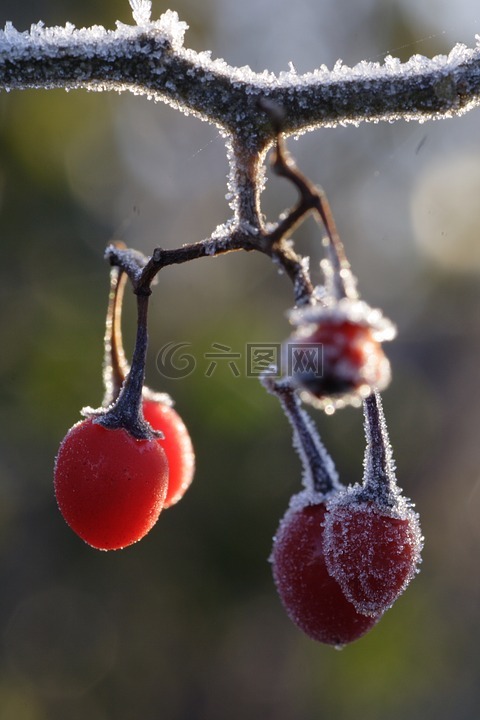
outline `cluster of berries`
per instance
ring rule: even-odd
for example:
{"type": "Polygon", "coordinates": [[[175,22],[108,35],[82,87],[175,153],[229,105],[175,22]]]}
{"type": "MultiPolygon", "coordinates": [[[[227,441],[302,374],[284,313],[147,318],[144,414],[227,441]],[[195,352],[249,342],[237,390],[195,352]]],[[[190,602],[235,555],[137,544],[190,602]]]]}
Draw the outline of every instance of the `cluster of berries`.
{"type": "MultiPolygon", "coordinates": [[[[73,426],[62,441],[55,463],[54,486],[58,506],[68,525],[88,544],[100,550],[121,549],[142,539],[155,524],[162,509],[170,507],[180,500],[192,481],[195,464],[194,452],[188,431],[168,395],[154,393],[143,385],[146,342],[145,312],[139,313],[139,327],[132,369],[127,365],[121,339],[121,310],[126,276],[114,266],[111,270],[111,284],[105,338],[104,385],[106,390],[101,410],[84,409],[82,413],[87,417],[73,426]]],[[[148,297],[138,298],[139,307],[145,307],[148,297]]]]}
{"type": "Polygon", "coordinates": [[[304,469],[303,481],[304,490],[293,496],[275,536],[271,558],[274,580],[281,600],[290,619],[312,639],[339,647],[356,640],[372,628],[403,591],[417,571],[423,542],[418,517],[408,500],[402,496],[396,482],[393,462],[379,394],[375,392],[364,401],[366,445],[363,482],[349,487],[340,484],[333,463],[322,444],[310,419],[301,407],[290,383],[284,381],[274,382],[269,375],[262,378],[266,387],[279,398],[294,430],[294,443],[300,453],[304,469]]]}
{"type": "Polygon", "coordinates": [[[418,569],[423,542],[418,516],[397,485],[392,454],[379,393],[390,381],[390,365],[380,343],[395,338],[395,326],[377,309],[373,309],[361,300],[326,199],[321,190],[311,188],[290,162],[288,174],[295,173],[296,184],[305,195],[313,198],[312,205],[319,215],[327,234],[325,245],[329,255],[321,264],[325,275],[325,284],[315,289],[305,304],[292,310],[289,317],[295,329],[284,345],[285,366],[291,368],[290,374],[279,381],[273,380],[274,373],[266,373],[261,380],[268,391],[277,396],[293,428],[294,444],[302,460],[304,490],[293,496],[275,536],[271,558],[274,580],[281,600],[291,620],[312,639],[339,647],[354,641],[372,628],[403,591],[418,569]],[[327,453],[312,422],[301,406],[301,400],[330,414],[345,405],[364,406],[366,448],[362,483],[346,487],[340,484],[333,462],[327,453]]]}
{"type": "MultiPolygon", "coordinates": [[[[274,167],[278,174],[291,180],[301,193],[300,203],[263,241],[273,257],[299,219],[314,211],[326,231],[327,258],[322,262],[325,284],[313,289],[301,262],[294,261],[297,306],[289,313],[294,331],[283,347],[291,373],[279,380],[268,370],[262,378],[263,385],[278,398],[293,429],[293,439],[303,464],[303,490],[294,496],[275,536],[271,558],[274,579],[280,598],[290,618],[313,640],[341,647],[369,631],[401,594],[418,569],[423,542],[418,516],[397,485],[394,465],[379,393],[390,381],[390,366],[381,344],[395,336],[395,328],[382,314],[361,300],[323,191],[312,186],[288,157],[279,134],[274,167]],[[333,463],[300,402],[304,401],[329,413],[348,404],[364,407],[366,446],[362,483],[346,487],[340,483],[333,463]],[[318,360],[312,364],[312,350],[318,360]]],[[[145,363],[147,348],[147,312],[151,281],[159,268],[158,261],[120,248],[111,270],[111,288],[105,335],[104,402],[100,410],[83,409],[84,420],[73,426],[61,444],[55,466],[55,491],[59,508],[70,527],[91,546],[105,550],[123,548],[141,539],[154,525],[162,509],[177,503],[191,483],[194,471],[194,455],[188,431],[166,395],[158,395],[144,387],[145,363]],[[138,306],[137,338],[130,368],[124,355],[120,330],[123,292],[127,274],[133,284],[138,306]]],[[[194,245],[191,258],[202,255],[194,245]]]]}

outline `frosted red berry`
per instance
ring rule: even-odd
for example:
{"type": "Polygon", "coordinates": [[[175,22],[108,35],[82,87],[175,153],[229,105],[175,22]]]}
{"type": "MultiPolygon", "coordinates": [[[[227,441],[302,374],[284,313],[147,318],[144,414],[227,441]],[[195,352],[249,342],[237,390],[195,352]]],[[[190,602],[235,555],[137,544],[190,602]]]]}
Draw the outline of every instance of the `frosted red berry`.
{"type": "Polygon", "coordinates": [[[296,370],[296,380],[315,397],[319,398],[357,392],[363,387],[384,386],[390,375],[389,365],[380,343],[374,339],[371,328],[348,321],[337,322],[331,321],[320,324],[312,334],[302,339],[302,343],[319,349],[319,372],[314,369],[309,369],[305,357],[304,368],[296,370]]]}
{"type": "MultiPolygon", "coordinates": [[[[181,499],[192,481],[195,469],[195,457],[190,436],[184,422],[172,406],[171,398],[166,393],[156,393],[143,385],[142,392],[142,416],[154,431],[161,432],[163,437],[158,441],[167,455],[169,467],[169,478],[167,494],[164,503],[164,508],[171,507],[181,499]]],[[[106,322],[106,328],[104,341],[105,349],[103,380],[105,392],[103,402],[104,408],[109,408],[117,399],[130,370],[123,347],[121,324],[123,297],[127,275],[116,267],[112,267],[110,279],[110,291],[106,322]]]]}
{"type": "Polygon", "coordinates": [[[341,494],[330,504],[325,517],[325,536],[324,549],[326,565],[330,574],[338,583],[347,599],[363,614],[376,615],[390,607],[404,590],[417,571],[422,543],[422,539],[417,515],[404,503],[398,503],[395,509],[384,508],[375,502],[358,499],[354,491],[341,494]]]}
{"type": "Polygon", "coordinates": [[[55,463],[54,486],[58,506],[68,525],[86,542],[94,548],[105,550],[121,549],[136,542],[145,536],[155,524],[164,505],[168,483],[168,463],[166,454],[157,440],[137,439],[124,429],[108,429],[88,418],[73,426],[62,441],[55,463]]]}
{"type": "Polygon", "coordinates": [[[336,579],[347,599],[362,613],[374,615],[389,608],[403,591],[417,572],[423,544],[418,515],[413,510],[410,501],[402,495],[397,483],[394,464],[380,396],[376,391],[364,401],[365,434],[367,442],[365,454],[363,483],[343,490],[330,498],[325,519],[324,548],[326,564],[330,575],[336,579]]]}
{"type": "Polygon", "coordinates": [[[183,421],[177,412],[168,404],[151,400],[143,400],[143,412],[145,419],[155,431],[161,431],[165,438],[159,441],[168,459],[169,470],[168,489],[163,508],[168,508],[176,503],[182,498],[192,481],[195,469],[195,457],[190,436],[183,421]]]}
{"type": "Polygon", "coordinates": [[[378,310],[374,310],[365,303],[356,299],[344,298],[333,302],[328,306],[317,305],[294,310],[289,316],[296,329],[284,346],[284,364],[295,385],[303,391],[302,399],[325,409],[330,405],[334,408],[347,404],[360,404],[361,399],[371,393],[373,388],[382,389],[388,385],[391,375],[390,364],[383,350],[382,342],[394,338],[395,328],[378,310]]]}
{"type": "Polygon", "coordinates": [[[275,538],[271,557],[273,574],[278,593],[288,615],[297,626],[312,639],[335,646],[343,646],[359,638],[372,628],[380,618],[382,613],[366,615],[359,612],[346,596],[338,582],[330,573],[325,562],[324,547],[324,529],[323,524],[326,511],[325,503],[320,503],[297,508],[290,507],[281,522],[275,538]]]}

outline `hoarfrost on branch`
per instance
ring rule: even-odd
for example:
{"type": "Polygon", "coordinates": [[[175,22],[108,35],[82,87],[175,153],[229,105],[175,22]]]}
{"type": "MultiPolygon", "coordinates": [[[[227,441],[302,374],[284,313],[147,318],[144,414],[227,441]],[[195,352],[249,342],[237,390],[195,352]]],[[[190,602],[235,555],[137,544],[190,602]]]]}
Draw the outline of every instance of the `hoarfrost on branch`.
{"type": "Polygon", "coordinates": [[[157,20],[151,21],[151,0],[129,0],[136,26],[117,22],[115,31],[100,26],[78,29],[68,22],[64,27],[44,27],[43,23],[32,25],[29,31],[19,32],[8,21],[0,35],[0,89],[55,88],[129,92],[144,95],[216,125],[226,138],[230,170],[229,190],[235,218],[223,241],[231,240],[237,232],[239,243],[258,243],[264,228],[258,201],[263,187],[263,159],[276,134],[262,100],[281,107],[284,113],[283,131],[287,136],[318,128],[352,123],[403,120],[423,121],[460,115],[480,104],[480,56],[479,37],[475,49],[457,44],[449,54],[430,59],[417,55],[404,64],[389,55],[382,64],[363,61],[350,69],[338,61],[331,71],[325,66],[300,76],[293,69],[276,75],[270,72],[255,73],[249,67],[235,68],[220,59],[212,59],[209,52],[198,53],[183,46],[186,23],[180,21],[176,12],[167,11],[157,20]]]}

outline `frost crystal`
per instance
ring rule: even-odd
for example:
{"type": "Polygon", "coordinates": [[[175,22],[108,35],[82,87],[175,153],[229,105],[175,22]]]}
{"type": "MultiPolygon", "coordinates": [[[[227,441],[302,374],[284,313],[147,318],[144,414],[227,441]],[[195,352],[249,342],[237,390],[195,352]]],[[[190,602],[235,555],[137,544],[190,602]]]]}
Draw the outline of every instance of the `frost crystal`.
{"type": "Polygon", "coordinates": [[[153,24],[156,30],[158,30],[161,34],[166,35],[169,39],[173,48],[179,50],[183,45],[185,32],[189,28],[188,24],[180,20],[177,12],[168,10],[161,15],[160,19],[153,24]]]}
{"type": "Polygon", "coordinates": [[[300,308],[294,308],[288,315],[291,324],[300,328],[303,336],[307,336],[316,329],[317,324],[334,321],[339,323],[345,321],[371,328],[374,337],[378,342],[391,341],[396,337],[396,329],[390,320],[385,317],[380,309],[371,307],[365,302],[361,300],[352,300],[348,298],[343,298],[339,301],[329,296],[324,295],[319,303],[300,308]]]}
{"type": "Polygon", "coordinates": [[[129,0],[130,5],[132,9],[132,14],[135,21],[139,26],[146,25],[150,23],[151,15],[151,0],[129,0]]]}

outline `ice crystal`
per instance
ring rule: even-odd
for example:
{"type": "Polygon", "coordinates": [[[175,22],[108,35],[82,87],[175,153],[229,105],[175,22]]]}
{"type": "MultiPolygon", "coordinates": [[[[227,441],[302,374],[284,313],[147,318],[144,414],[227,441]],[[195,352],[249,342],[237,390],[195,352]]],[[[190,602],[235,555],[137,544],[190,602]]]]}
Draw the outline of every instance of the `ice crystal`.
{"type": "Polygon", "coordinates": [[[345,297],[338,301],[331,296],[323,295],[319,304],[312,304],[304,308],[295,308],[289,312],[288,316],[292,325],[296,326],[298,332],[302,336],[308,336],[319,324],[329,322],[348,322],[370,328],[373,336],[378,342],[391,341],[396,337],[396,329],[392,322],[384,316],[381,310],[377,308],[372,308],[365,302],[361,300],[351,300],[345,297]]]}
{"type": "Polygon", "coordinates": [[[139,26],[143,25],[147,25],[150,21],[151,17],[151,0],[129,0],[130,5],[132,9],[132,14],[135,21],[139,26]]]}

